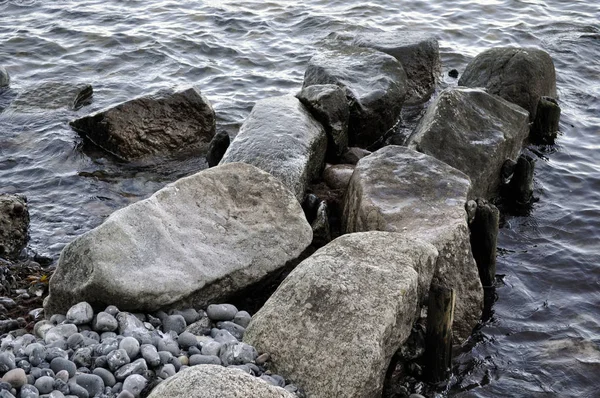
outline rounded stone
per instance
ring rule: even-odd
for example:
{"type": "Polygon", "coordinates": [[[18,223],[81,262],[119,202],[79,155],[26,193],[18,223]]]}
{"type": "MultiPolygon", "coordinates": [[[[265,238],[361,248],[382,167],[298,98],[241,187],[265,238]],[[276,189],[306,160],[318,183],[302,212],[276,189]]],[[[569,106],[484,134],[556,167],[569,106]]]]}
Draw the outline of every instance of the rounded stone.
{"type": "Polygon", "coordinates": [[[158,354],[160,359],[160,363],[161,365],[165,365],[171,362],[173,358],[173,354],[167,351],[159,351],[158,354]]]}
{"type": "Polygon", "coordinates": [[[130,363],[130,359],[127,353],[124,349],[119,349],[111,352],[107,355],[107,360],[109,368],[113,371],[117,370],[124,365],[130,363]]]}
{"type": "Polygon", "coordinates": [[[96,368],[93,370],[93,374],[99,376],[103,381],[105,386],[112,387],[116,384],[116,380],[114,376],[109,370],[102,368],[96,368]]]}
{"type": "Polygon", "coordinates": [[[88,368],[92,366],[93,362],[92,355],[93,357],[93,349],[90,347],[84,347],[76,350],[71,359],[79,367],[86,367],[88,368]]]}
{"type": "Polygon", "coordinates": [[[244,311],[240,311],[238,312],[237,312],[233,320],[234,323],[243,327],[243,328],[247,328],[247,327],[250,322],[252,318],[250,314],[248,312],[244,311]]]}
{"type": "Polygon", "coordinates": [[[118,398],[135,398],[135,397],[131,392],[126,390],[122,390],[117,397],[118,398]]]}
{"type": "Polygon", "coordinates": [[[92,340],[97,343],[101,342],[100,341],[100,336],[96,331],[90,330],[82,330],[81,333],[87,341],[92,340]]]}
{"type": "Polygon", "coordinates": [[[173,331],[178,334],[183,332],[187,326],[185,319],[182,315],[169,315],[163,319],[163,331],[166,332],[173,331]]]}
{"type": "Polygon", "coordinates": [[[68,359],[68,352],[60,348],[56,347],[51,347],[46,349],[46,356],[45,360],[50,363],[53,359],[58,358],[68,359]]]}
{"type": "Polygon", "coordinates": [[[60,324],[62,325],[55,326],[48,330],[45,334],[44,340],[47,345],[51,344],[58,341],[65,341],[73,334],[78,333],[77,325],[71,324],[60,324]]]}
{"type": "Polygon", "coordinates": [[[178,337],[177,341],[180,346],[184,349],[186,350],[193,346],[196,346],[198,343],[196,336],[189,332],[183,331],[178,337]]]}
{"type": "Polygon", "coordinates": [[[163,366],[157,371],[156,376],[165,379],[172,376],[176,374],[176,370],[173,364],[167,364],[163,366]]]}
{"type": "Polygon", "coordinates": [[[220,365],[222,364],[220,359],[218,356],[210,355],[192,355],[189,359],[189,365],[192,366],[204,364],[215,365],[220,365]]]}
{"type": "Polygon", "coordinates": [[[45,336],[48,330],[52,329],[55,325],[52,321],[44,320],[35,323],[33,331],[35,336],[39,337],[40,338],[45,338],[45,336]]]}
{"type": "Polygon", "coordinates": [[[229,321],[225,321],[221,322],[218,322],[216,326],[220,329],[228,331],[229,333],[237,339],[241,341],[245,332],[245,328],[233,322],[229,321]]]}
{"type": "Polygon", "coordinates": [[[9,383],[2,381],[0,381],[0,391],[9,391],[13,388],[9,383]]]}
{"type": "Polygon", "coordinates": [[[153,345],[149,344],[143,344],[140,349],[142,356],[146,361],[149,366],[154,367],[158,366],[161,362],[160,357],[157,350],[153,345]]]}
{"type": "Polygon", "coordinates": [[[0,88],[9,86],[10,82],[10,77],[5,67],[0,66],[0,88]]]}
{"type": "Polygon", "coordinates": [[[224,366],[235,365],[242,365],[254,361],[258,356],[257,352],[255,348],[245,343],[225,343],[221,348],[219,355],[219,357],[222,362],[224,366]]]}
{"type": "Polygon", "coordinates": [[[138,374],[133,374],[128,376],[123,383],[123,391],[128,391],[132,393],[136,397],[138,397],[146,386],[147,380],[142,376],[138,374]]]}
{"type": "Polygon", "coordinates": [[[173,355],[179,355],[181,351],[177,342],[171,338],[166,337],[168,338],[159,339],[157,346],[158,351],[167,351],[171,353],[173,355]]]}
{"type": "Polygon", "coordinates": [[[26,384],[20,388],[20,398],[38,398],[39,396],[39,392],[37,388],[33,385],[29,384],[26,384]]]}
{"type": "Polygon", "coordinates": [[[9,371],[2,377],[2,381],[8,383],[13,387],[18,389],[27,383],[27,379],[26,374],[24,370],[19,368],[17,368],[9,371]]]}
{"type": "Polygon", "coordinates": [[[75,382],[69,384],[70,394],[78,397],[79,398],[89,398],[89,394],[87,390],[86,389],[75,382]]]}
{"type": "Polygon", "coordinates": [[[17,362],[17,367],[22,369],[27,373],[29,373],[31,369],[32,366],[31,365],[27,360],[21,360],[17,362]]]}
{"type": "Polygon", "coordinates": [[[15,356],[10,352],[4,352],[0,353],[0,373],[4,373],[15,368],[16,367],[15,356]]]}
{"type": "Polygon", "coordinates": [[[130,359],[133,359],[138,356],[138,355],[140,351],[140,344],[136,338],[132,337],[125,337],[119,344],[119,349],[124,349],[127,353],[130,359]]]}
{"type": "Polygon", "coordinates": [[[48,394],[53,391],[54,381],[53,377],[47,376],[42,376],[36,380],[34,386],[36,387],[40,394],[48,394]]]}
{"type": "Polygon", "coordinates": [[[80,302],[71,307],[67,312],[66,319],[76,325],[83,325],[91,322],[93,318],[94,314],[93,310],[90,304],[86,302],[80,302]]]}
{"type": "Polygon", "coordinates": [[[177,357],[181,365],[180,367],[181,369],[181,366],[189,365],[189,357],[184,355],[177,357]]]}
{"type": "Polygon", "coordinates": [[[70,377],[68,371],[66,370],[61,370],[57,372],[56,371],[55,378],[63,381],[66,382],[68,381],[70,377]]]}
{"type": "Polygon", "coordinates": [[[99,312],[94,320],[93,326],[93,330],[94,330],[100,333],[107,332],[111,332],[115,331],[118,327],[118,322],[116,318],[112,315],[106,312],[99,312]]]}
{"type": "Polygon", "coordinates": [[[56,378],[54,381],[54,384],[53,389],[60,392],[64,394],[69,394],[70,392],[70,388],[68,384],[64,380],[56,378]]]}
{"type": "Polygon", "coordinates": [[[85,388],[88,393],[91,397],[102,394],[104,390],[105,385],[103,380],[100,376],[93,374],[83,374],[76,377],[76,383],[82,387],[85,388]]]}
{"type": "Polygon", "coordinates": [[[81,348],[85,346],[84,340],[84,336],[80,333],[76,333],[72,335],[67,339],[67,345],[70,349],[75,350],[81,348]]]}
{"type": "Polygon", "coordinates": [[[209,335],[212,328],[212,322],[209,317],[204,317],[199,320],[189,325],[185,330],[197,336],[209,335]]]}
{"type": "Polygon", "coordinates": [[[113,305],[108,305],[104,311],[104,312],[115,317],[119,314],[120,311],[117,307],[113,305]]]}
{"type": "Polygon", "coordinates": [[[211,341],[202,345],[201,355],[211,355],[218,356],[222,345],[221,343],[215,341],[211,341]]]}
{"type": "Polygon", "coordinates": [[[232,321],[237,313],[238,312],[237,308],[233,305],[229,304],[210,304],[206,310],[208,316],[211,320],[215,322],[220,321],[232,321]]]}
{"type": "Polygon", "coordinates": [[[200,319],[200,315],[196,310],[192,308],[187,308],[189,309],[184,309],[179,311],[175,311],[170,315],[182,315],[184,318],[187,324],[189,325],[195,322],[199,319],[200,319]]]}
{"type": "Polygon", "coordinates": [[[211,335],[214,339],[216,341],[223,344],[228,343],[237,343],[238,339],[233,336],[229,331],[225,330],[214,329],[211,331],[211,335]]]}
{"type": "Polygon", "coordinates": [[[66,320],[66,316],[62,314],[55,314],[50,317],[50,322],[51,322],[55,325],[56,325],[60,324],[66,320]]]}
{"type": "Polygon", "coordinates": [[[62,392],[58,390],[54,390],[49,394],[48,398],[65,398],[65,396],[62,392]]]}

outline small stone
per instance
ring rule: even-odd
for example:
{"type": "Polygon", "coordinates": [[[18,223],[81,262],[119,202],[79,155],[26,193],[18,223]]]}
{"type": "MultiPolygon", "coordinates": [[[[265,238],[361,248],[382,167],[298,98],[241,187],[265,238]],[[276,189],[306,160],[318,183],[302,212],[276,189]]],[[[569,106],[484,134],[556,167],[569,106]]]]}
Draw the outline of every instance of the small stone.
{"type": "Polygon", "coordinates": [[[192,308],[188,308],[190,309],[186,309],[179,311],[175,311],[170,315],[179,315],[183,316],[185,320],[187,325],[189,325],[195,322],[200,319],[201,315],[194,309],[192,308]]]}
{"type": "Polygon", "coordinates": [[[193,335],[200,336],[205,335],[209,335],[212,328],[212,322],[209,317],[204,317],[188,326],[185,331],[192,333],[193,335]]]}
{"type": "Polygon", "coordinates": [[[238,342],[238,339],[237,339],[230,333],[226,330],[213,329],[211,332],[211,335],[214,339],[216,341],[223,344],[228,343],[234,343],[238,342]]]}
{"type": "Polygon", "coordinates": [[[252,374],[252,371],[248,365],[249,364],[246,364],[242,365],[230,365],[226,367],[231,368],[242,370],[244,373],[252,374]]]}
{"type": "Polygon", "coordinates": [[[87,390],[86,389],[75,382],[69,384],[70,394],[78,397],[79,398],[89,398],[89,394],[87,390]]]}
{"type": "Polygon", "coordinates": [[[62,393],[63,394],[69,394],[70,392],[70,388],[66,381],[56,378],[55,377],[53,389],[62,393]]]}
{"type": "Polygon", "coordinates": [[[120,368],[126,364],[130,364],[130,359],[127,353],[124,349],[119,349],[111,352],[107,355],[107,360],[110,370],[114,371],[120,368]]]}
{"type": "Polygon", "coordinates": [[[100,341],[100,336],[96,331],[88,330],[83,330],[82,332],[81,330],[82,337],[83,335],[86,340],[92,340],[96,343],[99,343],[100,341]]]}
{"type": "Polygon", "coordinates": [[[142,322],[133,314],[126,312],[119,312],[116,317],[118,324],[118,334],[125,336],[131,336],[134,331],[146,330],[142,322]]]}
{"type": "Polygon", "coordinates": [[[116,338],[107,338],[102,341],[98,347],[98,352],[102,355],[107,355],[116,350],[119,349],[119,340],[116,338]]]}
{"type": "Polygon", "coordinates": [[[58,390],[54,390],[49,394],[48,398],[65,398],[65,396],[62,392],[58,390]]]}
{"type": "Polygon", "coordinates": [[[61,370],[57,372],[56,371],[55,378],[58,379],[59,379],[65,382],[66,382],[69,380],[70,376],[67,370],[61,370]]]}
{"type": "Polygon", "coordinates": [[[229,321],[225,321],[223,322],[219,322],[217,323],[217,327],[223,330],[227,331],[238,340],[242,340],[243,336],[245,332],[245,328],[233,322],[229,321]]]}
{"type": "Polygon", "coordinates": [[[26,353],[29,353],[29,362],[34,366],[39,366],[45,359],[47,354],[46,347],[39,343],[30,344],[27,348],[26,353]]]}
{"type": "Polygon", "coordinates": [[[112,393],[115,394],[119,394],[121,392],[123,383],[121,382],[117,382],[112,388],[112,393]]]}
{"type": "Polygon", "coordinates": [[[142,356],[146,361],[149,366],[154,367],[158,366],[161,362],[159,354],[157,350],[153,345],[149,344],[143,344],[140,349],[142,356]]]}
{"type": "Polygon", "coordinates": [[[454,78],[458,78],[459,74],[458,70],[454,69],[452,69],[448,72],[448,76],[454,78]]]}
{"type": "Polygon", "coordinates": [[[260,366],[265,364],[270,358],[270,354],[268,353],[262,353],[262,354],[258,356],[255,360],[256,365],[260,366]]]}
{"type": "Polygon", "coordinates": [[[214,341],[212,341],[202,345],[201,355],[209,355],[218,356],[222,345],[221,343],[214,341]]]}
{"type": "Polygon", "coordinates": [[[66,316],[62,314],[55,314],[50,317],[50,322],[56,325],[60,324],[66,320],[66,316]]]}
{"type": "Polygon", "coordinates": [[[177,356],[179,355],[181,351],[177,342],[173,338],[169,336],[164,337],[158,341],[157,348],[160,351],[167,351],[171,353],[173,355],[177,356]]]}
{"type": "Polygon", "coordinates": [[[120,381],[124,380],[128,377],[133,374],[142,374],[149,369],[144,359],[139,359],[131,363],[124,365],[116,371],[114,373],[116,379],[120,381]]]}
{"type": "Polygon", "coordinates": [[[183,332],[187,326],[185,319],[182,315],[170,315],[163,319],[163,331],[166,332],[173,331],[178,334],[183,332]]]}
{"type": "Polygon", "coordinates": [[[195,346],[188,348],[188,354],[191,355],[200,354],[202,353],[200,349],[196,346],[195,346]]]}
{"type": "Polygon", "coordinates": [[[285,386],[284,389],[289,392],[295,394],[298,392],[298,387],[293,384],[289,384],[285,386]]]}
{"type": "Polygon", "coordinates": [[[278,386],[278,382],[270,376],[265,374],[264,374],[259,377],[259,378],[263,380],[269,384],[274,386],[278,386]]]}
{"type": "Polygon", "coordinates": [[[181,365],[180,367],[181,369],[181,366],[189,365],[189,357],[184,355],[177,357],[181,365]]]}
{"type": "Polygon", "coordinates": [[[133,337],[126,337],[120,342],[119,347],[120,349],[124,349],[127,353],[130,359],[137,357],[140,351],[140,343],[133,337]]]}
{"type": "Polygon", "coordinates": [[[232,321],[237,313],[238,312],[237,308],[233,305],[229,304],[212,304],[208,306],[206,311],[208,316],[211,320],[215,322],[220,321],[232,321]]]}
{"type": "Polygon", "coordinates": [[[276,385],[283,388],[285,385],[285,378],[284,378],[281,376],[276,374],[272,374],[270,377],[278,383],[276,385]]]}
{"type": "Polygon", "coordinates": [[[57,347],[51,347],[46,349],[46,358],[45,358],[47,362],[51,363],[52,360],[56,358],[61,358],[68,359],[68,355],[67,351],[57,347]]]}
{"type": "Polygon", "coordinates": [[[219,356],[224,366],[235,365],[240,365],[244,364],[249,363],[255,360],[258,355],[255,348],[245,343],[225,343],[221,348],[219,356]]]}
{"type": "Polygon", "coordinates": [[[112,315],[106,312],[99,312],[96,317],[93,324],[93,330],[94,330],[100,333],[105,332],[111,332],[115,331],[118,327],[118,323],[116,318],[112,315]]]}
{"type": "Polygon", "coordinates": [[[2,377],[2,381],[8,383],[13,387],[18,389],[27,383],[27,379],[26,374],[24,370],[19,368],[17,368],[9,371],[2,377]]]}
{"type": "MultiPolygon", "coordinates": [[[[180,359],[179,361],[179,357],[173,357],[170,363],[173,364],[177,372],[180,370],[182,365],[180,359]]],[[[189,363],[189,359],[188,357],[188,361],[189,363]]]]}
{"type": "Polygon", "coordinates": [[[66,319],[76,325],[83,325],[91,322],[93,318],[94,314],[93,310],[90,304],[86,302],[80,302],[71,307],[67,312],[66,319]]]}
{"type": "Polygon", "coordinates": [[[55,326],[48,330],[45,335],[44,340],[47,345],[57,341],[66,341],[72,335],[78,332],[77,326],[73,324],[60,324],[62,325],[55,326]]]}
{"type": "Polygon", "coordinates": [[[156,376],[165,379],[172,376],[176,374],[176,370],[173,364],[167,364],[163,366],[157,371],[156,376]]]}
{"type": "Polygon", "coordinates": [[[119,310],[116,306],[112,305],[110,305],[106,307],[106,309],[102,312],[104,312],[115,317],[119,314],[120,311],[119,310]]]}
{"type": "Polygon", "coordinates": [[[16,367],[15,356],[10,352],[2,352],[4,353],[0,353],[0,373],[4,373],[15,368],[16,367]]]}
{"type": "Polygon", "coordinates": [[[121,391],[117,397],[118,398],[135,398],[135,397],[130,391],[124,390],[122,391],[121,391]]]}
{"type": "Polygon", "coordinates": [[[85,346],[84,342],[84,338],[82,334],[78,333],[76,333],[72,335],[67,339],[67,345],[70,349],[75,350],[76,350],[85,346]]]}
{"type": "Polygon", "coordinates": [[[136,398],[141,394],[142,390],[146,387],[147,381],[142,375],[134,374],[127,377],[123,383],[123,391],[128,391],[132,393],[136,398]]]}
{"type": "Polygon", "coordinates": [[[189,332],[183,331],[178,337],[177,341],[180,346],[184,349],[186,350],[193,346],[196,346],[198,343],[196,336],[189,332]]]}
{"type": "Polygon", "coordinates": [[[18,362],[17,363],[17,367],[24,370],[26,372],[24,373],[29,373],[29,372],[31,369],[31,364],[26,360],[22,360],[18,362]]]}
{"type": "Polygon", "coordinates": [[[27,385],[22,386],[20,390],[20,398],[39,398],[39,392],[37,388],[33,385],[29,384],[25,384],[27,385]]]}
{"type": "Polygon", "coordinates": [[[233,320],[234,323],[241,326],[242,327],[246,329],[252,318],[250,314],[248,312],[244,311],[239,311],[235,316],[233,320]]]}
{"type": "Polygon", "coordinates": [[[76,377],[76,383],[87,390],[88,394],[92,397],[102,394],[104,390],[105,385],[103,380],[100,376],[93,374],[83,374],[76,377]]]}
{"type": "Polygon", "coordinates": [[[210,355],[192,355],[189,359],[189,366],[202,365],[200,364],[220,365],[222,364],[220,359],[218,356],[210,355]]]}
{"type": "Polygon", "coordinates": [[[42,376],[36,380],[34,385],[38,390],[40,394],[49,394],[53,389],[54,384],[54,380],[52,377],[48,376],[42,376]]]}
{"type": "Polygon", "coordinates": [[[45,338],[45,336],[48,330],[52,329],[55,326],[51,321],[43,320],[42,321],[36,322],[33,329],[34,335],[40,338],[45,338]]]}
{"type": "Polygon", "coordinates": [[[105,386],[112,387],[116,384],[116,380],[114,376],[109,370],[102,368],[96,368],[93,370],[93,374],[99,376],[103,381],[105,386]]]}
{"type": "Polygon", "coordinates": [[[93,355],[93,349],[90,347],[84,347],[76,350],[71,359],[78,367],[91,367],[93,363],[92,357],[93,355]]]}
{"type": "Polygon", "coordinates": [[[0,381],[0,391],[5,390],[5,391],[9,391],[13,388],[10,384],[6,382],[0,381]]]}
{"type": "Polygon", "coordinates": [[[166,351],[159,351],[158,354],[160,358],[160,363],[161,365],[165,365],[172,362],[173,358],[173,356],[170,352],[166,351]]]}
{"type": "Polygon", "coordinates": [[[100,336],[100,341],[101,343],[105,341],[107,339],[115,339],[117,338],[117,334],[113,332],[102,332],[100,336]]]}
{"type": "Polygon", "coordinates": [[[13,308],[17,306],[17,304],[12,298],[6,297],[0,297],[0,305],[4,306],[5,308],[9,309],[13,308]]]}

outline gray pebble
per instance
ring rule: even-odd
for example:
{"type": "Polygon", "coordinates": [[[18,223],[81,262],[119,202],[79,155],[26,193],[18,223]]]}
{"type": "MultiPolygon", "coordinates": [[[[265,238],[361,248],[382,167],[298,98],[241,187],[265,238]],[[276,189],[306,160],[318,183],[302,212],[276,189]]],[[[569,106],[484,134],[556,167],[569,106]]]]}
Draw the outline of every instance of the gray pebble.
{"type": "Polygon", "coordinates": [[[248,312],[244,311],[239,311],[235,316],[233,320],[234,323],[243,327],[243,328],[247,328],[247,327],[251,320],[251,316],[248,312]]]}
{"type": "Polygon", "coordinates": [[[55,342],[46,345],[46,347],[47,349],[52,348],[59,348],[66,351],[68,348],[66,339],[64,340],[60,339],[62,340],[53,341],[55,342]]]}
{"type": "Polygon", "coordinates": [[[191,355],[201,354],[202,353],[200,349],[196,346],[195,346],[188,348],[188,354],[191,355]]]}
{"type": "Polygon", "coordinates": [[[1,353],[0,354],[0,373],[4,373],[16,367],[15,356],[10,352],[3,352],[1,353]]]}
{"type": "Polygon", "coordinates": [[[52,377],[48,376],[42,376],[35,381],[35,386],[41,395],[42,394],[49,394],[53,389],[54,384],[54,380],[52,377]]]}
{"type": "Polygon", "coordinates": [[[77,396],[79,398],[89,398],[89,394],[87,390],[86,389],[75,382],[73,382],[69,384],[70,394],[73,395],[77,396]]]}
{"type": "Polygon", "coordinates": [[[35,382],[36,378],[33,375],[29,374],[27,376],[27,383],[28,385],[32,385],[33,386],[35,382]]]}
{"type": "Polygon", "coordinates": [[[91,367],[93,363],[93,358],[92,360],[93,353],[93,349],[90,347],[84,347],[76,350],[71,359],[78,367],[91,367]]]}
{"type": "Polygon", "coordinates": [[[107,356],[101,355],[103,356],[96,357],[94,361],[94,368],[108,368],[108,361],[107,356]]]}
{"type": "Polygon", "coordinates": [[[103,381],[105,386],[112,387],[116,384],[116,380],[114,376],[109,370],[102,368],[96,368],[93,370],[93,374],[99,376],[103,381]]]}
{"type": "Polygon", "coordinates": [[[145,330],[145,328],[142,321],[141,321],[133,314],[126,312],[120,312],[116,317],[118,324],[118,333],[123,336],[131,336],[134,331],[139,330],[145,330]]]}
{"type": "Polygon", "coordinates": [[[53,389],[60,392],[64,394],[69,394],[70,392],[70,388],[66,381],[56,378],[54,381],[53,389]]]}
{"type": "Polygon", "coordinates": [[[153,345],[149,344],[143,344],[140,349],[142,356],[146,361],[149,366],[154,367],[158,366],[161,362],[160,357],[157,350],[153,345]]]}
{"type": "Polygon", "coordinates": [[[68,359],[68,355],[67,351],[57,347],[51,347],[46,349],[46,356],[45,360],[51,363],[51,361],[55,358],[61,358],[68,359]]]}
{"type": "Polygon", "coordinates": [[[176,374],[176,370],[173,364],[167,364],[163,366],[157,371],[156,376],[157,376],[163,379],[166,379],[176,374]]]}
{"type": "Polygon", "coordinates": [[[88,394],[92,397],[102,394],[104,390],[105,385],[103,380],[100,376],[93,374],[84,374],[76,377],[76,383],[87,390],[88,394]]]}
{"type": "Polygon", "coordinates": [[[59,357],[52,360],[50,364],[50,369],[57,373],[63,370],[67,371],[69,378],[75,376],[76,371],[77,367],[75,363],[66,359],[59,357]]]}
{"type": "Polygon", "coordinates": [[[186,329],[186,331],[198,336],[206,335],[210,334],[212,327],[212,321],[207,317],[205,317],[189,325],[186,329]]]}
{"type": "Polygon", "coordinates": [[[65,341],[73,334],[78,332],[77,326],[73,324],[62,324],[53,327],[47,331],[45,335],[44,340],[47,345],[51,344],[57,341],[65,341]]]}
{"type": "Polygon", "coordinates": [[[17,362],[17,367],[22,369],[26,372],[24,373],[29,373],[31,369],[31,364],[26,360],[21,360],[17,362]]]}
{"type": "Polygon", "coordinates": [[[193,355],[189,357],[189,365],[192,366],[204,364],[219,365],[221,365],[221,361],[219,357],[211,355],[193,355]]]}
{"type": "Polygon", "coordinates": [[[252,363],[248,363],[246,364],[251,370],[253,375],[258,376],[259,376],[263,373],[259,367],[256,364],[252,363]]]}
{"type": "Polygon", "coordinates": [[[127,353],[124,349],[120,349],[110,352],[107,356],[107,360],[110,370],[114,371],[125,365],[130,363],[130,359],[127,353]]]}
{"type": "Polygon", "coordinates": [[[67,382],[68,381],[70,377],[68,371],[66,370],[58,370],[60,371],[56,372],[55,377],[57,379],[59,379],[65,382],[67,382]]]}
{"type": "Polygon", "coordinates": [[[4,390],[0,390],[0,398],[15,398],[15,395],[11,392],[13,391],[4,390]]]}
{"type": "Polygon", "coordinates": [[[142,390],[146,387],[147,381],[142,375],[134,374],[127,377],[123,383],[123,391],[128,391],[132,393],[136,398],[141,394],[142,390]]]}
{"type": "Polygon", "coordinates": [[[52,329],[55,325],[54,323],[48,320],[44,320],[36,322],[33,329],[34,335],[40,338],[45,338],[45,336],[48,330],[52,329]]]}
{"type": "Polygon", "coordinates": [[[119,347],[120,349],[124,349],[127,353],[130,359],[137,357],[140,351],[140,343],[133,337],[126,337],[120,342],[119,347]]]}
{"type": "Polygon", "coordinates": [[[147,315],[148,321],[154,328],[157,328],[162,325],[162,321],[158,318],[151,315],[147,315]]]}
{"type": "Polygon", "coordinates": [[[254,361],[258,356],[257,352],[255,348],[245,343],[225,343],[221,348],[219,356],[224,366],[235,365],[240,365],[254,361]]]}
{"type": "Polygon", "coordinates": [[[212,341],[202,345],[201,355],[211,355],[218,356],[221,348],[222,344],[216,341],[212,341]]]}
{"type": "Polygon", "coordinates": [[[113,332],[102,332],[100,336],[100,342],[104,342],[107,339],[112,338],[110,339],[115,338],[116,340],[117,334],[113,332]]]}
{"type": "Polygon", "coordinates": [[[102,341],[98,347],[98,350],[99,354],[103,355],[107,355],[113,351],[119,349],[119,342],[117,338],[107,338],[102,341]]]}
{"type": "Polygon", "coordinates": [[[177,335],[183,332],[187,326],[185,319],[182,315],[170,315],[163,319],[163,331],[165,332],[174,331],[177,335]]]}
{"type": "Polygon", "coordinates": [[[206,310],[208,316],[211,320],[215,322],[220,321],[232,321],[237,313],[238,312],[237,308],[233,305],[229,304],[210,304],[206,310]]]}
{"type": "Polygon", "coordinates": [[[282,387],[282,389],[285,385],[285,378],[284,378],[280,375],[276,374],[272,374],[271,377],[273,379],[277,382],[277,386],[282,387]]]}
{"type": "Polygon", "coordinates": [[[193,346],[196,346],[198,343],[196,336],[189,332],[183,331],[178,337],[177,341],[182,348],[186,350],[193,346]]]}
{"type": "Polygon", "coordinates": [[[120,311],[119,310],[116,306],[112,305],[110,305],[102,312],[104,312],[115,317],[119,314],[120,311]]]}
{"type": "Polygon", "coordinates": [[[270,354],[268,353],[262,353],[262,354],[258,356],[255,360],[255,363],[260,366],[265,364],[270,358],[270,354]]]}
{"type": "Polygon", "coordinates": [[[292,384],[289,384],[285,386],[284,389],[289,392],[295,394],[298,392],[298,387],[296,385],[292,384]]]}
{"type": "Polygon", "coordinates": [[[115,378],[120,381],[124,380],[128,377],[133,374],[142,374],[149,369],[144,359],[139,359],[131,363],[124,365],[118,369],[114,372],[115,378]]]}
{"type": "Polygon", "coordinates": [[[39,392],[37,388],[33,385],[29,384],[25,384],[27,385],[22,386],[20,390],[20,398],[38,398],[39,396],[39,392]]]}
{"type": "Polygon", "coordinates": [[[158,354],[160,358],[160,363],[161,365],[165,365],[172,362],[173,356],[174,355],[167,351],[159,351],[158,354]]]}
{"type": "Polygon", "coordinates": [[[93,318],[94,314],[93,310],[90,304],[86,302],[80,302],[71,307],[67,312],[66,319],[76,325],[83,325],[91,322],[93,318]]]}
{"type": "Polygon", "coordinates": [[[174,355],[178,356],[179,355],[181,351],[178,344],[175,340],[168,336],[166,336],[159,340],[157,346],[158,351],[167,351],[174,355]]]}
{"type": "Polygon", "coordinates": [[[81,348],[85,346],[84,341],[84,337],[81,333],[76,333],[72,335],[67,339],[67,345],[70,349],[75,350],[79,348],[81,348]]]}
{"type": "Polygon", "coordinates": [[[112,315],[106,312],[99,312],[96,317],[93,324],[93,329],[99,333],[108,332],[114,332],[118,327],[118,323],[116,318],[112,315]]]}
{"type": "Polygon", "coordinates": [[[279,386],[278,382],[270,376],[265,374],[264,374],[259,377],[259,378],[263,380],[269,384],[275,386],[279,386]]]}
{"type": "Polygon", "coordinates": [[[4,390],[9,391],[13,388],[12,387],[9,383],[1,381],[0,382],[0,390],[4,390]]]}
{"type": "Polygon", "coordinates": [[[245,372],[245,373],[252,374],[252,370],[251,369],[247,364],[242,364],[244,365],[230,365],[226,367],[230,368],[239,369],[245,372]]]}
{"type": "Polygon", "coordinates": [[[93,331],[86,330],[82,331],[81,332],[81,333],[86,339],[90,339],[98,343],[100,342],[100,336],[97,332],[93,331]]]}
{"type": "Polygon", "coordinates": [[[222,321],[224,322],[219,322],[218,321],[217,326],[219,329],[226,330],[232,334],[235,338],[241,341],[243,337],[245,330],[245,328],[233,322],[229,321],[222,321]]]}
{"type": "Polygon", "coordinates": [[[135,398],[135,397],[130,391],[124,390],[122,391],[121,391],[117,397],[118,398],[135,398]]]}
{"type": "Polygon", "coordinates": [[[46,347],[39,343],[33,343],[26,347],[25,353],[29,355],[29,361],[32,366],[38,366],[45,360],[47,353],[46,347]]]}
{"type": "Polygon", "coordinates": [[[191,308],[188,309],[185,309],[180,311],[178,310],[172,311],[174,312],[169,315],[179,315],[183,316],[185,320],[188,325],[193,323],[200,319],[200,315],[195,309],[191,308]]]}
{"type": "Polygon", "coordinates": [[[2,377],[2,381],[8,383],[13,387],[18,389],[27,383],[27,379],[26,374],[24,370],[19,368],[17,368],[9,371],[2,377]]]}
{"type": "Polygon", "coordinates": [[[113,386],[112,391],[112,393],[115,394],[119,394],[121,392],[123,383],[122,382],[118,382],[113,386]]]}
{"type": "Polygon", "coordinates": [[[58,390],[54,390],[49,394],[48,398],[65,398],[65,396],[62,392],[58,390]]]}
{"type": "MultiPolygon", "coordinates": [[[[178,357],[173,357],[170,362],[170,364],[173,364],[178,373],[181,368],[182,364],[178,357]]],[[[189,362],[189,357],[188,359],[188,364],[189,362]]]]}
{"type": "Polygon", "coordinates": [[[233,335],[226,330],[214,329],[212,329],[211,334],[211,335],[214,339],[216,341],[223,344],[228,343],[236,343],[239,341],[233,335]]]}
{"type": "Polygon", "coordinates": [[[56,325],[60,324],[66,320],[66,316],[62,314],[55,314],[50,317],[50,322],[51,322],[56,325]]]}

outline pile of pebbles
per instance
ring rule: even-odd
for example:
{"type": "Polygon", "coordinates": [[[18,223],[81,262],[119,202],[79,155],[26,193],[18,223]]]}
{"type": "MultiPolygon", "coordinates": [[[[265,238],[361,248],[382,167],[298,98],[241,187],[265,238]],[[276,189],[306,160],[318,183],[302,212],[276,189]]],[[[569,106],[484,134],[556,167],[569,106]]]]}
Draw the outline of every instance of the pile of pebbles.
{"type": "Polygon", "coordinates": [[[189,309],[145,314],[121,312],[114,305],[96,314],[88,302],[80,302],[69,309],[66,315],[55,314],[50,319],[37,322],[31,335],[24,329],[14,330],[2,337],[0,347],[0,398],[18,397],[23,398],[49,397],[54,398],[73,398],[108,397],[128,398],[145,397],[158,384],[186,367],[203,364],[238,368],[301,397],[303,393],[292,384],[287,384],[284,378],[268,371],[269,354],[259,354],[255,348],[241,341],[251,317],[247,311],[240,311],[232,304],[213,304],[202,310],[189,309]]]}

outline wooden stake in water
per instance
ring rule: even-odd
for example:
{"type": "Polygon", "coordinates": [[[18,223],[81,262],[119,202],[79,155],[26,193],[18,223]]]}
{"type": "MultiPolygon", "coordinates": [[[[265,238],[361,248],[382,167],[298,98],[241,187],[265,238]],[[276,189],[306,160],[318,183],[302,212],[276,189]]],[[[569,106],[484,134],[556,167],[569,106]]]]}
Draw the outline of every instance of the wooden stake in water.
{"type": "Polygon", "coordinates": [[[437,383],[447,379],[450,371],[452,356],[452,330],[455,302],[455,293],[453,289],[437,285],[432,285],[430,289],[428,306],[425,363],[426,378],[431,382],[437,383]]]}
{"type": "Polygon", "coordinates": [[[535,119],[530,131],[530,138],[533,142],[538,143],[553,144],[559,128],[559,122],[561,110],[556,99],[543,96],[538,102],[535,119]]]}
{"type": "Polygon", "coordinates": [[[477,206],[474,219],[470,226],[471,234],[470,238],[473,255],[477,265],[481,282],[484,287],[494,286],[496,269],[496,259],[497,241],[499,226],[499,210],[492,204],[483,199],[476,199],[477,206]]]}

